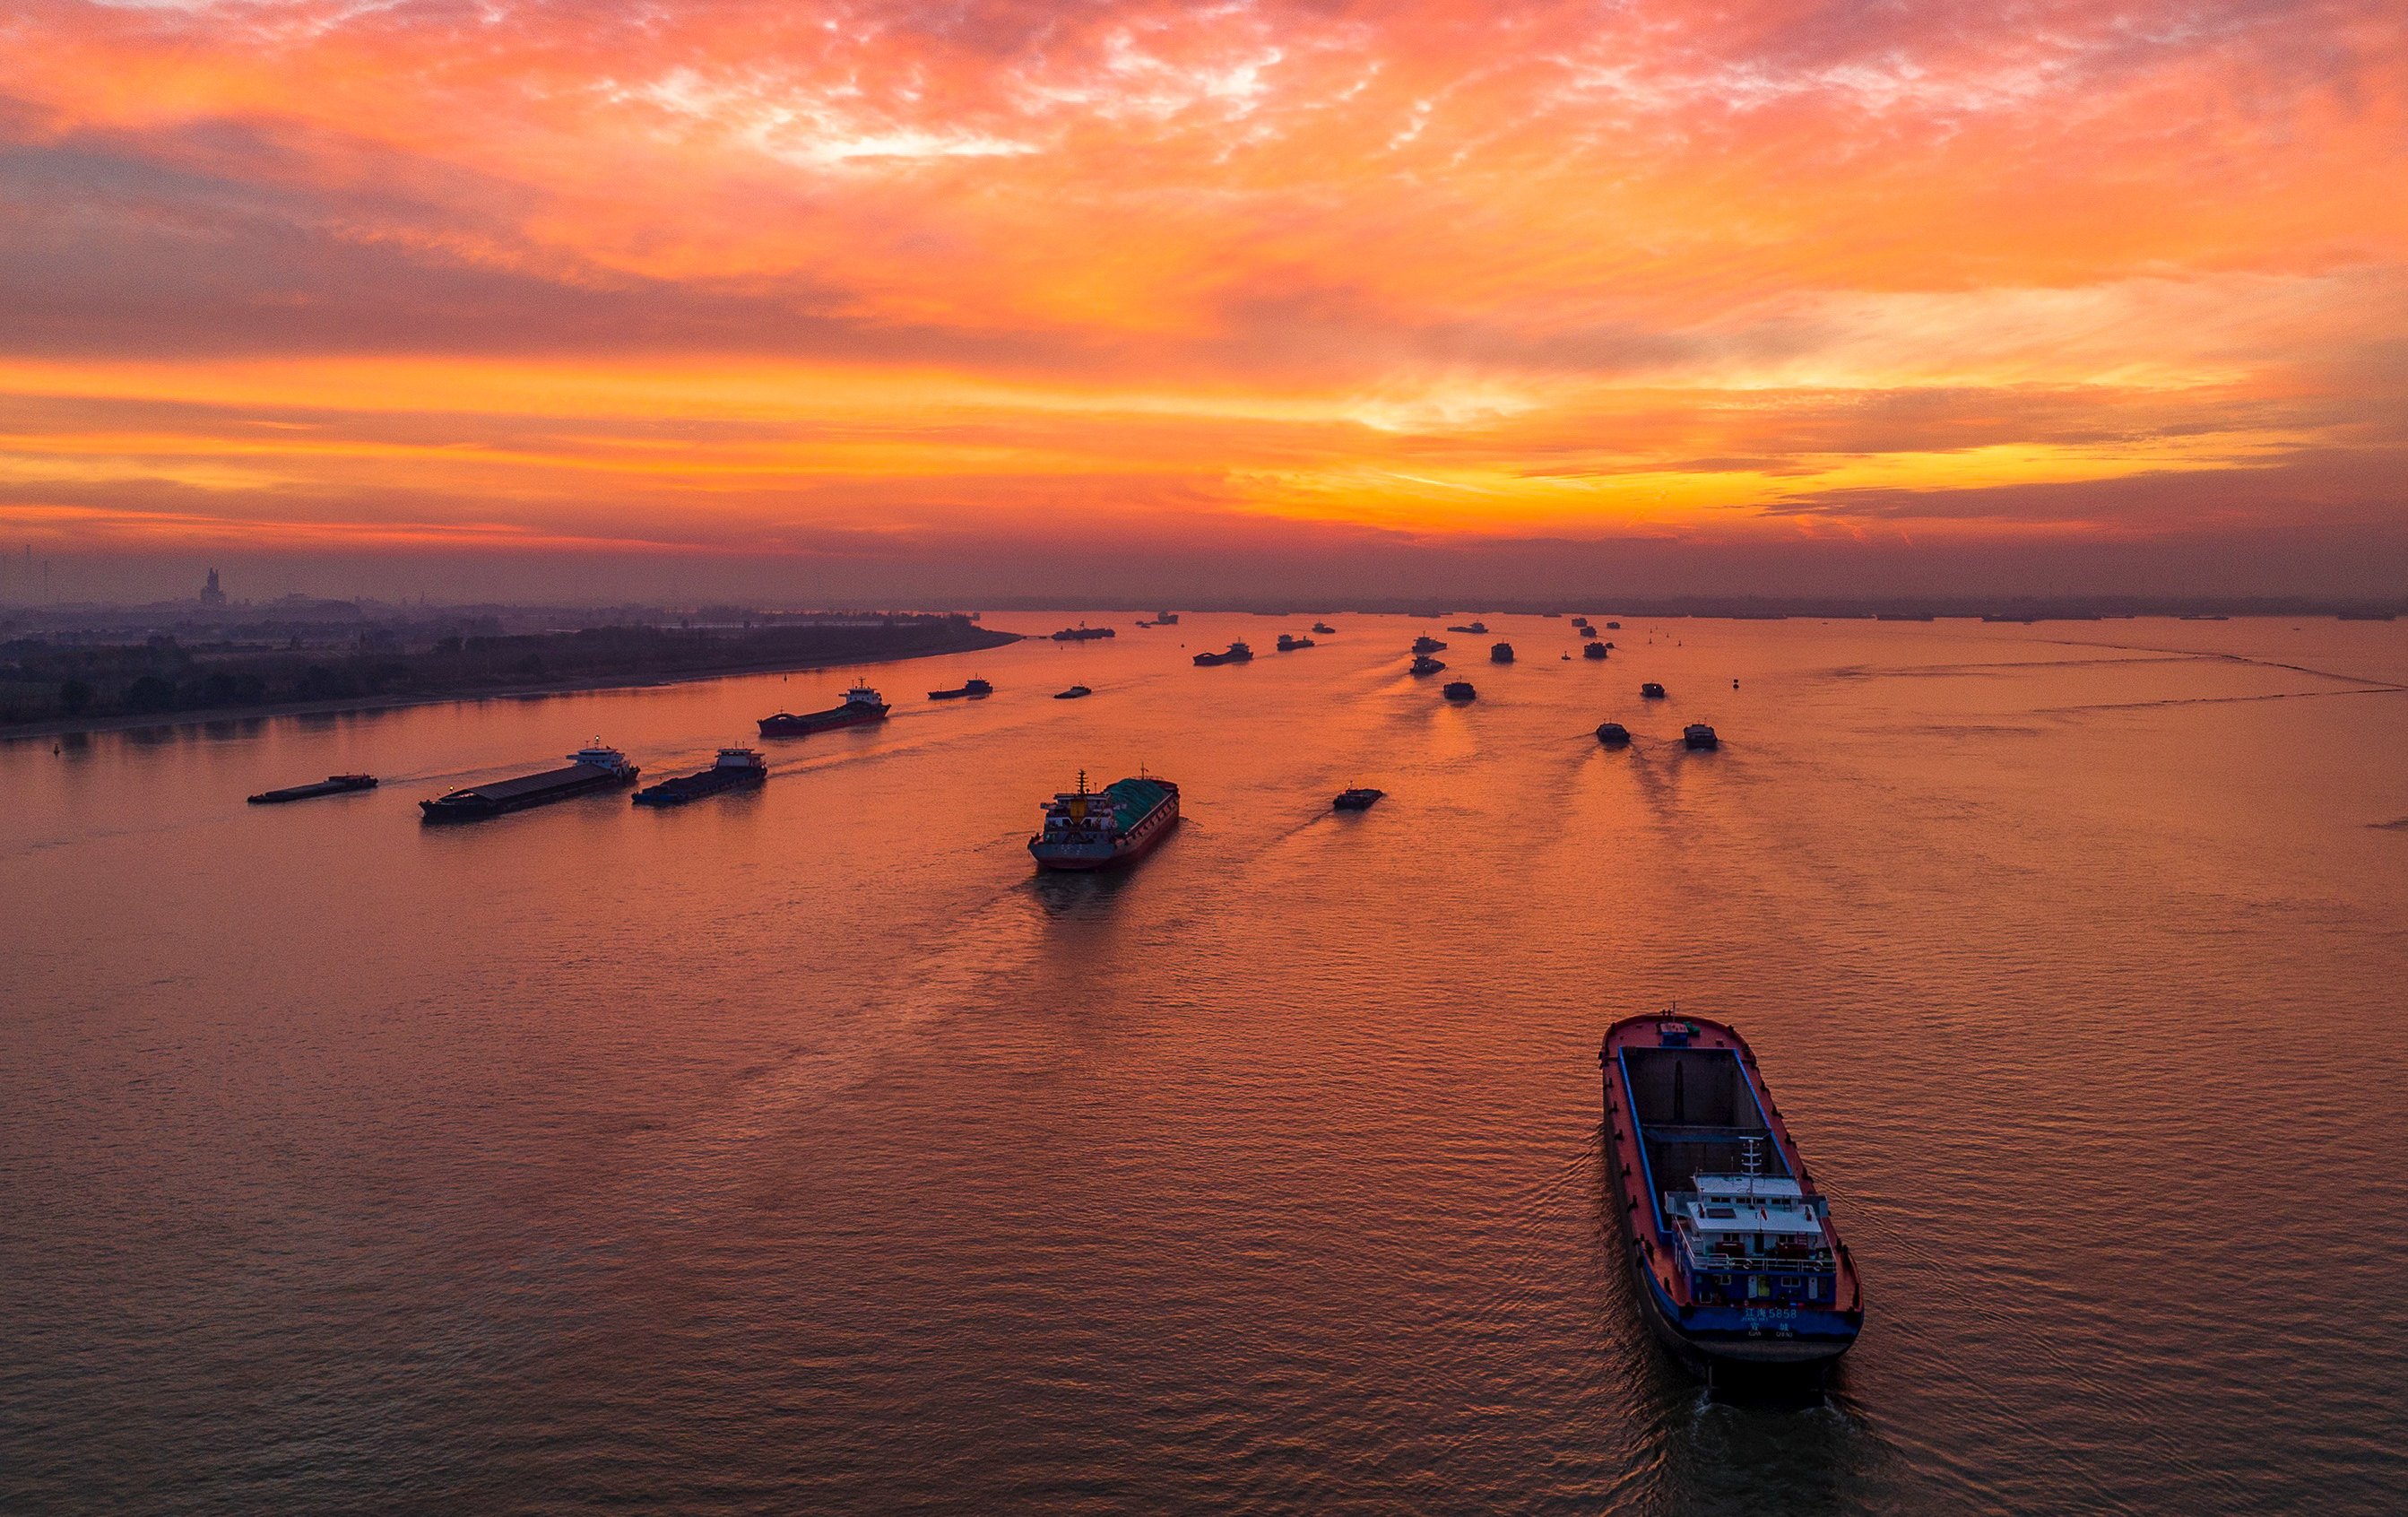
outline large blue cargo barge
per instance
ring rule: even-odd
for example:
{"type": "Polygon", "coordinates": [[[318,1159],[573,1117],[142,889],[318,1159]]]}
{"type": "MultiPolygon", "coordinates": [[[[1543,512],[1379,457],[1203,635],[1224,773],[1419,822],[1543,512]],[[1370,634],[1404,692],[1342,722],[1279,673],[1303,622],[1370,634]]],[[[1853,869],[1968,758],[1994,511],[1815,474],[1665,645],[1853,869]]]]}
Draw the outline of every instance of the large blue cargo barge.
{"type": "Polygon", "coordinates": [[[1652,1329],[1693,1368],[1822,1367],[1853,1346],[1862,1324],[1861,1285],[1852,1260],[1758,1071],[1756,1057],[1735,1029],[1713,1021],[1671,1012],[1617,1022],[1600,1048],[1605,1115],[1604,1148],[1609,1191],[1624,1237],[1638,1302],[1652,1329]]]}

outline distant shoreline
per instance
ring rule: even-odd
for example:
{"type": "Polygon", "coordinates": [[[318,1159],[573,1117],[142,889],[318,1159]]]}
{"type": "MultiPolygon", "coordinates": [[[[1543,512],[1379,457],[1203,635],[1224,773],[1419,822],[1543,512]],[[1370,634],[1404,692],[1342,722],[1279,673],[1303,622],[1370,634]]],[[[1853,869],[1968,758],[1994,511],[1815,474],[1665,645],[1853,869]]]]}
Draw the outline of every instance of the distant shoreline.
{"type": "Polygon", "coordinates": [[[919,648],[882,655],[810,658],[781,658],[671,671],[606,675],[431,693],[203,708],[169,713],[126,713],[95,719],[59,719],[0,728],[0,744],[67,737],[196,726],[293,716],[340,715],[458,702],[653,688],[712,680],[838,666],[890,663],[991,649],[1024,639],[1025,635],[981,629],[947,646],[919,648]]]}

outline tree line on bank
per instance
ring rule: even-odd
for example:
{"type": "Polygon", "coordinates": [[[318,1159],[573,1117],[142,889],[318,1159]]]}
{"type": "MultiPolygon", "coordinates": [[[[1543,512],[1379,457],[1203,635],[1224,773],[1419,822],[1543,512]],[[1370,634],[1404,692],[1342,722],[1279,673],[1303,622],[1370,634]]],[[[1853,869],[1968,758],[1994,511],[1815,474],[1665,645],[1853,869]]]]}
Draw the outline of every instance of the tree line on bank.
{"type": "Polygon", "coordinates": [[[308,703],[453,695],[553,683],[890,658],[1008,642],[1010,635],[984,632],[964,616],[895,616],[872,624],[731,629],[620,625],[557,633],[444,637],[423,647],[404,646],[390,631],[369,628],[337,646],[269,650],[184,645],[173,637],[153,636],[139,643],[89,645],[29,637],[0,644],[0,725],[308,703]]]}

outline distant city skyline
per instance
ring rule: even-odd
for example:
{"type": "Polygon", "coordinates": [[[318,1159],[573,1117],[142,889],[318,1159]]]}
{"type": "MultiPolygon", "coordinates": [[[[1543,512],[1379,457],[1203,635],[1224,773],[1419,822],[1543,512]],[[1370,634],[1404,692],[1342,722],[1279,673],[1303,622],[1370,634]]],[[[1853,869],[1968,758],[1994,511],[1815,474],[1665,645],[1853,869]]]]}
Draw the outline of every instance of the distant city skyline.
{"type": "Polygon", "coordinates": [[[222,567],[230,594],[807,602],[1555,594],[2390,596],[2408,584],[2408,203],[2399,194],[2408,30],[2396,6],[2052,3],[1990,14],[1935,7],[1404,4],[1368,13],[1292,0],[1228,7],[867,4],[832,12],[753,0],[695,8],[336,4],[117,6],[31,0],[12,14],[0,78],[0,596],[165,598],[222,567]]]}

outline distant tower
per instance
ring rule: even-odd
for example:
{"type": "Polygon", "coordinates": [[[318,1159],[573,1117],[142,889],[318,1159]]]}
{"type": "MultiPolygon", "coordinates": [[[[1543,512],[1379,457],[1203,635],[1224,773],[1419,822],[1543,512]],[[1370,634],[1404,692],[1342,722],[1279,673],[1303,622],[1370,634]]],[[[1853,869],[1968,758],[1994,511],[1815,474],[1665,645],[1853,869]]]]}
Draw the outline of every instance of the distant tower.
{"type": "Polygon", "coordinates": [[[226,601],[226,596],[221,586],[219,571],[213,567],[208,571],[206,583],[200,594],[199,599],[201,604],[208,607],[222,607],[226,601]]]}

